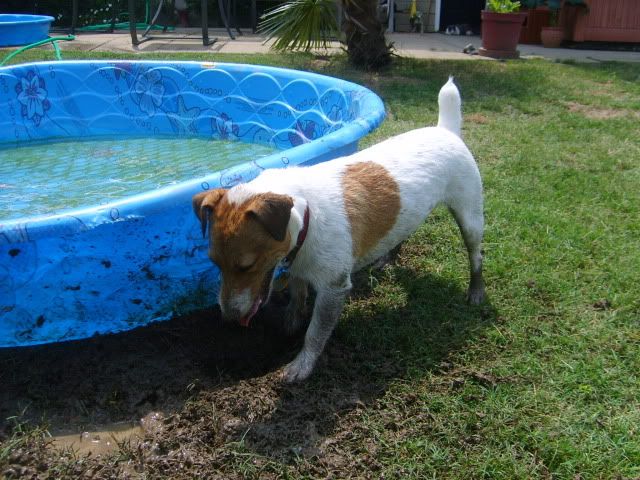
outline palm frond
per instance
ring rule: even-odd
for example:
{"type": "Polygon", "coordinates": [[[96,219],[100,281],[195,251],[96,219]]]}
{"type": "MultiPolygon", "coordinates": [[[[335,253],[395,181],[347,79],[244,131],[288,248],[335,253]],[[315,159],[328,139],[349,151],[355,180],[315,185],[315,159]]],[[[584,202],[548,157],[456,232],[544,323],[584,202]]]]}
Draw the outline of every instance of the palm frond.
{"type": "Polygon", "coordinates": [[[258,31],[266,35],[268,40],[276,39],[271,48],[278,51],[289,50],[302,50],[306,51],[319,48],[327,48],[332,37],[336,36],[338,32],[336,13],[336,4],[334,0],[293,0],[272,9],[261,16],[258,31]]]}

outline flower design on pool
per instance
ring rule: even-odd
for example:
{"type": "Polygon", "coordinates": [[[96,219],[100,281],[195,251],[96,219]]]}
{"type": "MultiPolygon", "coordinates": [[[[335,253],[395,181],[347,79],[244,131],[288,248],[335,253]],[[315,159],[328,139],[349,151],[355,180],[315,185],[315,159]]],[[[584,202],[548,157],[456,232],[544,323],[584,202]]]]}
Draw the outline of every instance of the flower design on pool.
{"type": "Polygon", "coordinates": [[[362,94],[360,92],[348,91],[347,95],[349,99],[349,106],[347,120],[352,120],[360,116],[360,99],[362,98],[362,94]]]}
{"type": "Polygon", "coordinates": [[[31,69],[25,77],[21,78],[19,83],[16,83],[15,90],[18,95],[18,100],[21,105],[21,113],[23,117],[33,121],[36,126],[39,126],[42,119],[45,115],[45,112],[50,109],[50,103],[47,97],[48,93],[46,89],[46,85],[44,80],[31,69]]]}
{"type": "Polygon", "coordinates": [[[238,138],[239,134],[239,126],[225,113],[221,113],[220,115],[212,120],[212,127],[213,131],[218,133],[221,139],[226,140],[232,135],[238,138]]]}
{"type": "Polygon", "coordinates": [[[138,105],[142,111],[150,116],[155,114],[157,108],[162,104],[165,88],[162,82],[162,76],[160,72],[156,70],[148,70],[137,77],[133,86],[132,93],[134,100],[138,105]]]}
{"type": "Polygon", "coordinates": [[[129,63],[114,63],[114,75],[117,80],[128,75],[132,74],[133,70],[133,64],[129,63]]]}
{"type": "Polygon", "coordinates": [[[338,122],[342,120],[343,114],[342,108],[338,105],[337,104],[333,104],[327,114],[327,116],[330,120],[334,122],[338,122]]]}
{"type": "Polygon", "coordinates": [[[288,132],[289,140],[292,146],[296,146],[301,145],[310,141],[314,138],[314,133],[316,129],[316,123],[311,120],[304,122],[298,121],[296,123],[296,133],[288,132]]]}
{"type": "Polygon", "coordinates": [[[177,112],[167,112],[167,116],[174,131],[180,135],[186,135],[188,132],[197,133],[197,128],[195,123],[201,112],[201,109],[197,107],[187,108],[183,96],[181,95],[177,97],[177,112]]]}

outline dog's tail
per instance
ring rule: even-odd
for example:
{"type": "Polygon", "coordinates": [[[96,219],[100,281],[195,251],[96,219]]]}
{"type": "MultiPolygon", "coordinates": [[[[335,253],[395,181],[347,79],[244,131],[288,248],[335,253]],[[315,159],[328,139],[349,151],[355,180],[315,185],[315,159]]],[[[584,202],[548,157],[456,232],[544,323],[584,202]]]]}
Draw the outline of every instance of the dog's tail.
{"type": "Polygon", "coordinates": [[[461,111],[461,99],[459,91],[453,81],[453,77],[451,75],[448,81],[441,89],[438,96],[439,112],[438,127],[444,128],[452,132],[461,137],[462,116],[461,111]]]}

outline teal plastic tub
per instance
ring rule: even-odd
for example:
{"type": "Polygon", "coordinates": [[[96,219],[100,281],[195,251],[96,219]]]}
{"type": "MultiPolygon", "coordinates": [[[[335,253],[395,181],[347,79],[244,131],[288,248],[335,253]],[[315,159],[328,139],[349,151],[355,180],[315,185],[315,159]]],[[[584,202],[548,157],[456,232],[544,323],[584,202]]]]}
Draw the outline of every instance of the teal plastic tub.
{"type": "Polygon", "coordinates": [[[0,14],[0,47],[21,46],[37,42],[45,39],[48,37],[51,24],[54,20],[52,16],[19,14],[0,14]]]}

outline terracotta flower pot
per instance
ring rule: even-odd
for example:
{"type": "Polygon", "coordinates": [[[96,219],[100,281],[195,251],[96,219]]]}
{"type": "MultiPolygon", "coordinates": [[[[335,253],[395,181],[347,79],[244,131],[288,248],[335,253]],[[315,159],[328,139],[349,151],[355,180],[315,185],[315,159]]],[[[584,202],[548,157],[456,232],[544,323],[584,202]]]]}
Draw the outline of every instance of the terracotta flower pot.
{"type": "Polygon", "coordinates": [[[482,46],[479,50],[480,55],[496,58],[519,58],[519,53],[516,49],[518,42],[522,25],[526,17],[526,12],[504,13],[498,13],[486,11],[481,11],[482,25],[482,46]]]}
{"type": "Polygon", "coordinates": [[[564,39],[564,29],[561,27],[543,27],[541,31],[541,40],[544,47],[549,48],[558,48],[561,44],[564,39]]]}
{"type": "Polygon", "coordinates": [[[519,39],[519,44],[540,44],[541,42],[540,34],[543,27],[549,24],[550,13],[548,8],[544,7],[540,7],[536,8],[530,8],[522,11],[526,12],[527,16],[521,31],[519,39]]]}

